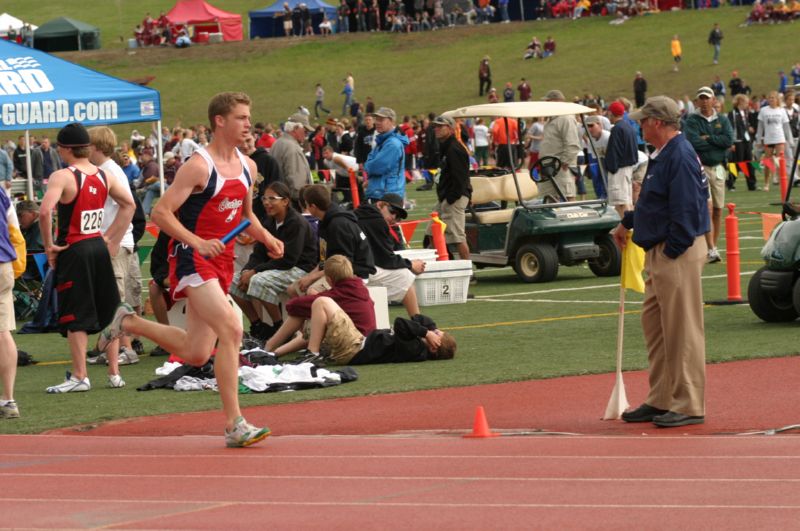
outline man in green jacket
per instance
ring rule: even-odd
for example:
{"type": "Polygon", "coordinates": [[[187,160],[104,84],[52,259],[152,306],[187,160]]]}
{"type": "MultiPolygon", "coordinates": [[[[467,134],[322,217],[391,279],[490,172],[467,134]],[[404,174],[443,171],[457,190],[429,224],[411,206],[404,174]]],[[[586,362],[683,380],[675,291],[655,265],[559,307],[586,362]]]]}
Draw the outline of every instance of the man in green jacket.
{"type": "Polygon", "coordinates": [[[733,144],[733,129],[727,117],[715,110],[716,99],[712,88],[702,86],[696,93],[696,111],[685,119],[684,132],[701,161],[709,184],[711,208],[712,231],[705,236],[709,247],[708,256],[708,264],[722,261],[716,246],[721,226],[722,212],[725,202],[725,184],[727,173],[725,165],[728,153],[733,144]]]}

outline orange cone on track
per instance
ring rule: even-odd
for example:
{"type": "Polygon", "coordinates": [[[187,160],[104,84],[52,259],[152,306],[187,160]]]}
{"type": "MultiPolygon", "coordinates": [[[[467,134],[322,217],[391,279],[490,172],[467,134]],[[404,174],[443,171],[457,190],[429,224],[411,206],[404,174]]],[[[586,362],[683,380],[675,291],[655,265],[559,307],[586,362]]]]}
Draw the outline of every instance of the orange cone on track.
{"type": "Polygon", "coordinates": [[[491,432],[488,424],[483,406],[478,406],[476,410],[473,431],[469,434],[464,435],[465,438],[488,438],[500,436],[500,434],[491,432]]]}

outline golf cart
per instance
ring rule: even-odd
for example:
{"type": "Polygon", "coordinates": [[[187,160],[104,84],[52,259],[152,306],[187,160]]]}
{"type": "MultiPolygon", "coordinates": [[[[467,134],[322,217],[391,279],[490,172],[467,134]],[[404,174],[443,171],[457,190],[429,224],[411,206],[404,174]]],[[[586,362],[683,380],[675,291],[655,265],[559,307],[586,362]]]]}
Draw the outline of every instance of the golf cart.
{"type": "MultiPolygon", "coordinates": [[[[790,322],[796,320],[800,313],[800,205],[791,202],[790,198],[793,186],[792,170],[782,208],[782,222],[776,226],[761,252],[766,264],[752,276],[748,286],[748,298],[750,307],[757,317],[768,322],[790,322]]],[[[796,149],[794,163],[790,168],[797,169],[798,154],[796,149]]]]}
{"type": "MultiPolygon", "coordinates": [[[[619,223],[618,213],[603,200],[567,202],[554,177],[560,169],[560,161],[554,157],[544,157],[537,165],[539,180],[535,182],[526,169],[513,168],[511,173],[495,176],[479,171],[471,176],[472,202],[466,217],[466,233],[472,262],[479,268],[511,266],[519,277],[526,282],[548,282],[556,278],[560,264],[566,266],[576,265],[587,261],[594,274],[601,277],[620,275],[621,253],[609,232],[619,223]]],[[[578,104],[559,102],[510,102],[463,107],[443,114],[455,118],[495,117],[504,120],[508,136],[508,119],[581,115],[594,110],[578,104]]]]}

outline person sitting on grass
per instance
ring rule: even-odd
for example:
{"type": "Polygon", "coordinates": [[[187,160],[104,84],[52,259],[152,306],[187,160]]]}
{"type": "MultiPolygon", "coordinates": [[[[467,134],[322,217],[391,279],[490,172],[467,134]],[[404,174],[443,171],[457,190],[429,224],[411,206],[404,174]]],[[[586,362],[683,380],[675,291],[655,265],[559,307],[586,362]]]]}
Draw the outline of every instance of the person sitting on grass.
{"type": "Polygon", "coordinates": [[[279,305],[281,295],[287,294],[288,287],[316,267],[318,262],[318,251],[316,239],[309,224],[302,215],[292,208],[289,187],[281,182],[275,182],[266,187],[262,200],[268,216],[264,221],[264,226],[279,239],[284,242],[284,255],[278,259],[272,259],[268,256],[266,247],[261,243],[256,243],[250,258],[240,273],[234,275],[229,292],[250,321],[251,325],[250,334],[258,340],[266,340],[274,334],[283,322],[279,305]],[[273,323],[271,326],[261,321],[260,306],[263,306],[273,323]]]}
{"type": "Polygon", "coordinates": [[[366,335],[376,329],[374,306],[368,290],[361,279],[354,275],[352,263],[344,255],[333,255],[325,261],[323,270],[326,280],[332,287],[320,293],[295,298],[288,301],[286,307],[288,317],[283,324],[266,343],[265,350],[280,356],[306,348],[308,333],[304,336],[294,336],[311,317],[313,304],[316,299],[323,296],[336,302],[343,310],[360,334],[366,335]]]}
{"type": "Polygon", "coordinates": [[[375,330],[366,336],[361,334],[345,311],[332,298],[321,296],[313,301],[310,325],[311,332],[308,342],[308,361],[320,360],[342,365],[358,365],[384,363],[418,362],[430,360],[445,360],[454,358],[457,345],[453,337],[437,328],[435,323],[428,317],[418,314],[411,319],[397,317],[394,322],[394,331],[389,329],[375,330]]]}

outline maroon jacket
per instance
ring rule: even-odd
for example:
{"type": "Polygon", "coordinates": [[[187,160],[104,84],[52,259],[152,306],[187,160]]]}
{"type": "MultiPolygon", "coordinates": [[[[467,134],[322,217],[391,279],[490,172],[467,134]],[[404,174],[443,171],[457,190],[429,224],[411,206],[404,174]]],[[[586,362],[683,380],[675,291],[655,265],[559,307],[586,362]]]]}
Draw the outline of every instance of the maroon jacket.
{"type": "Polygon", "coordinates": [[[286,307],[288,315],[305,319],[311,319],[311,306],[317,297],[324,296],[333,299],[349,316],[360,333],[365,336],[376,329],[376,324],[374,310],[374,304],[370,297],[368,289],[360,278],[353,277],[338,282],[330,290],[324,291],[316,295],[309,295],[293,298],[287,302],[286,307]]]}

